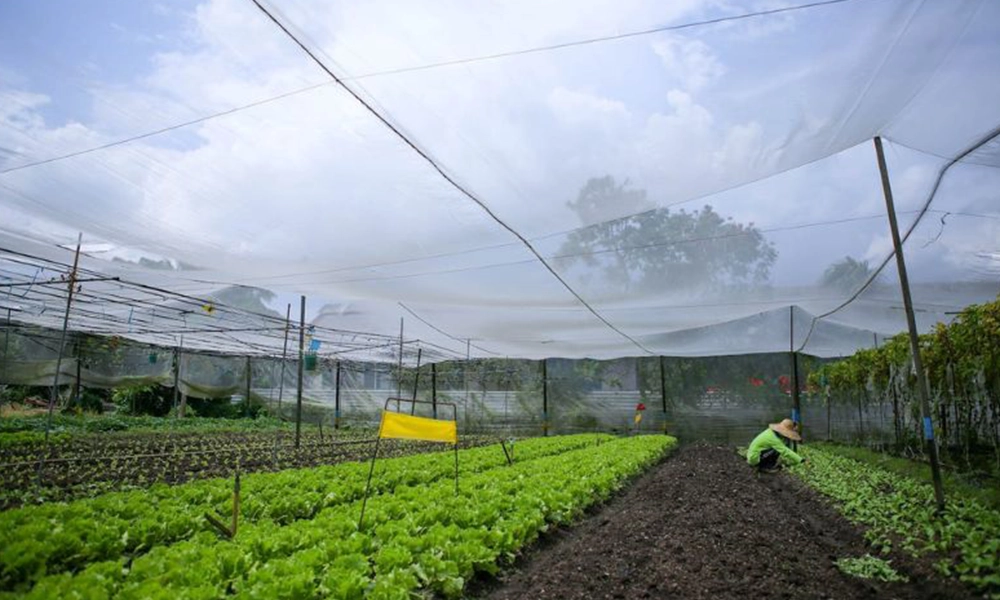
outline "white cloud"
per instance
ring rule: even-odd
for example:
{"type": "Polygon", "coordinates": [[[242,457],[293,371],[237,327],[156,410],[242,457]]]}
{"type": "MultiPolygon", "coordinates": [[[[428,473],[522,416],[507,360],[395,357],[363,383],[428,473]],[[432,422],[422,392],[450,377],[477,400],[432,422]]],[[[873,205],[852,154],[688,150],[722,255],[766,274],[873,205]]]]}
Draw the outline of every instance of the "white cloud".
{"type": "Polygon", "coordinates": [[[697,92],[725,74],[725,68],[718,60],[709,46],[700,40],[692,40],[677,36],[672,36],[652,42],[652,49],[660,59],[666,71],[676,82],[676,87],[688,93],[697,92]]]}
{"type": "Polygon", "coordinates": [[[599,126],[610,121],[615,121],[628,118],[630,114],[627,108],[623,102],[581,92],[569,90],[562,87],[557,87],[548,95],[548,103],[553,113],[560,122],[570,125],[595,123],[599,126]]]}

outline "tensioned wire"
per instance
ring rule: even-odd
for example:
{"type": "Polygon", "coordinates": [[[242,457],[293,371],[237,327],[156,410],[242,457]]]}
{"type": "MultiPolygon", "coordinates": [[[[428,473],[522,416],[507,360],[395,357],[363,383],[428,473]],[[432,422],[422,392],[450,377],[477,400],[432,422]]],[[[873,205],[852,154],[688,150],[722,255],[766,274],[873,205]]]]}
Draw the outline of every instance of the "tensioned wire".
{"type": "MultiPolygon", "coordinates": [[[[940,168],[934,183],[923,205],[919,210],[917,216],[901,237],[900,244],[902,248],[921,222],[923,218],[929,211],[944,178],[953,166],[960,163],[963,158],[971,154],[1000,136],[1000,125],[985,136],[977,141],[940,168]]],[[[813,317],[809,330],[803,342],[797,350],[801,351],[807,344],[815,328],[816,322],[838,312],[854,302],[880,275],[891,260],[895,257],[896,252],[894,248],[873,271],[861,286],[847,299],[842,303],[829,311],[813,317]]]]}
{"type": "Polygon", "coordinates": [[[368,111],[437,172],[442,178],[463,195],[473,202],[493,220],[520,241],[546,270],[579,302],[595,317],[610,329],[629,341],[643,352],[651,355],[655,353],[610,322],[583,298],[545,259],[529,240],[502,219],[482,200],[448,174],[437,162],[412,139],[404,133],[384,115],[373,107],[371,103],[362,98],[358,93],[345,83],[294,34],[279,20],[257,0],[250,0],[313,61],[368,111]]]}
{"type": "MultiPolygon", "coordinates": [[[[476,203],[499,224],[513,234],[535,255],[537,259],[578,301],[607,326],[621,335],[646,352],[652,353],[640,343],[608,321],[580,296],[527,240],[490,210],[481,200],[471,194],[442,170],[432,159],[401,132],[347,86],[322,63],[306,46],[259,3],[254,3],[266,14],[339,84],[344,88],[395,133],[423,157],[453,186],[476,203]]],[[[492,55],[454,61],[433,65],[426,65],[420,68],[430,68],[483,60],[492,60],[508,56],[553,50],[573,46],[651,34],[664,31],[675,30],[752,17],[761,16],[831,4],[843,3],[849,0],[828,0],[809,4],[744,14],[658,28],[560,44],[508,52],[492,55]]],[[[4,173],[33,166],[29,164],[11,168],[0,172],[4,173]]],[[[36,161],[35,165],[59,160],[59,156],[41,161],[36,161]]],[[[130,138],[137,139],[170,130],[167,128],[142,136],[130,138]]],[[[112,145],[106,144],[93,149],[104,149],[112,145]]],[[[82,150],[70,155],[77,156],[87,151],[82,150]]],[[[232,114],[232,110],[223,114],[232,114]]],[[[392,72],[402,72],[398,69],[392,72]]]]}

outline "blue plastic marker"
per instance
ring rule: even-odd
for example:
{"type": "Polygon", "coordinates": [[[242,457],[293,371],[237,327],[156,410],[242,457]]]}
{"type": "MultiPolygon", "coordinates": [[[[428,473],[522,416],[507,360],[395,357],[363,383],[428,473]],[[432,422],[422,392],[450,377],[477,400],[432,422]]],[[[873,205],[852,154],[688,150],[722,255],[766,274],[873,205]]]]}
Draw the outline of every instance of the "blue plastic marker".
{"type": "Polygon", "coordinates": [[[933,427],[931,419],[928,415],[923,418],[924,430],[924,434],[925,440],[930,441],[934,439],[933,427]]]}
{"type": "Polygon", "coordinates": [[[800,422],[800,414],[798,409],[793,408],[792,411],[791,415],[792,421],[796,424],[800,422]]]}

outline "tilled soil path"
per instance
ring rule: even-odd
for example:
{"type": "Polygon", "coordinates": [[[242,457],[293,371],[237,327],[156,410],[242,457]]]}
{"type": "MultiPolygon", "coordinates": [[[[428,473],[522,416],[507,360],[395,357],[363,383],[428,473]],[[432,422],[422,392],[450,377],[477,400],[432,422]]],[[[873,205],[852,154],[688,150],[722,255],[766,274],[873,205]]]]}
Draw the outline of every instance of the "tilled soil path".
{"type": "Polygon", "coordinates": [[[908,583],[881,583],[862,580],[842,574],[833,563],[837,558],[862,556],[868,551],[859,530],[841,517],[825,500],[787,473],[756,475],[731,448],[705,445],[684,446],[591,516],[575,527],[550,533],[513,568],[481,593],[488,599],[731,598],[746,600],[761,598],[881,598],[974,598],[961,584],[936,577],[924,564],[901,557],[893,557],[893,567],[910,578],[908,583]]]}

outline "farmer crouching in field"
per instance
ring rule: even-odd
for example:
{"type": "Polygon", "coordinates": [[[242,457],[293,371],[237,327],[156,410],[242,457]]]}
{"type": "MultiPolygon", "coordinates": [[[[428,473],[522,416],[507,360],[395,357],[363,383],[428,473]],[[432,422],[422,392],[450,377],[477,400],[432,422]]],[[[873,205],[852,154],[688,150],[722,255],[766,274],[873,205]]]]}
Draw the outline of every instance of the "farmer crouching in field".
{"type": "Polygon", "coordinates": [[[795,429],[793,421],[787,418],[778,423],[770,424],[768,428],[754,438],[748,449],[747,456],[747,461],[749,465],[757,467],[759,471],[774,471],[780,469],[783,464],[797,464],[806,460],[790,448],[791,441],[801,441],[801,437],[795,429]]]}

